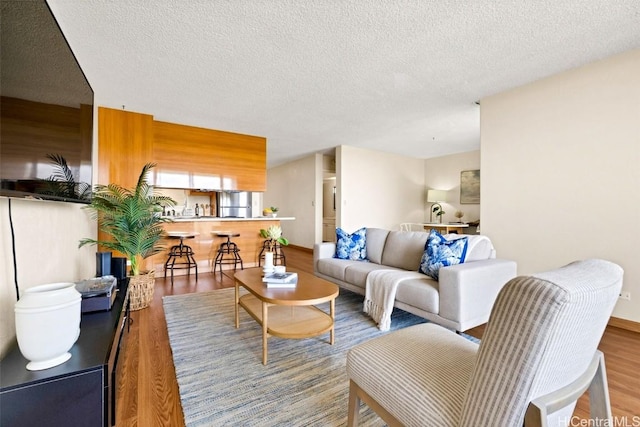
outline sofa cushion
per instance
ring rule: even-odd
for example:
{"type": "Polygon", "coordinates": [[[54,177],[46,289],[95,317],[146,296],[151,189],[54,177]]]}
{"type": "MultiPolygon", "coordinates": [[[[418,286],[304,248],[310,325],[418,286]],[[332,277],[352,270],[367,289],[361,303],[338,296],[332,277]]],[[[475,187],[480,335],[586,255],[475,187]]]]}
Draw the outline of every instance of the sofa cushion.
{"type": "Polygon", "coordinates": [[[367,251],[367,257],[372,263],[382,264],[382,256],[386,240],[390,230],[386,230],[377,228],[367,228],[367,235],[366,239],[367,251]]]}
{"type": "Polygon", "coordinates": [[[317,261],[316,266],[317,272],[334,278],[345,282],[345,273],[347,269],[350,265],[356,264],[370,264],[357,261],[343,260],[335,258],[322,258],[317,261]]]}
{"type": "Polygon", "coordinates": [[[372,271],[381,269],[390,270],[390,269],[402,271],[404,270],[389,267],[371,262],[367,263],[363,263],[359,262],[348,266],[345,272],[345,281],[356,286],[360,287],[364,290],[366,286],[366,278],[368,274],[372,271]]]}
{"type": "Polygon", "coordinates": [[[452,265],[456,265],[464,262],[466,254],[468,241],[467,237],[463,237],[456,239],[448,240],[435,230],[431,229],[424,250],[420,264],[419,271],[431,277],[436,280],[438,280],[440,268],[452,265]]]}
{"type": "Polygon", "coordinates": [[[363,227],[351,234],[347,233],[343,229],[339,228],[336,229],[337,240],[335,258],[359,261],[363,261],[367,260],[366,239],[366,228],[363,227]]]}
{"type": "Polygon", "coordinates": [[[409,279],[401,282],[398,286],[396,294],[396,301],[403,303],[434,314],[439,314],[439,291],[438,282],[424,275],[424,279],[409,279]]]}
{"type": "Polygon", "coordinates": [[[390,231],[386,240],[381,264],[406,270],[412,271],[416,271],[419,265],[424,249],[428,234],[420,231],[414,232],[390,231]]]}
{"type": "Polygon", "coordinates": [[[469,235],[447,234],[443,236],[448,240],[452,240],[466,237],[468,240],[467,251],[465,259],[465,262],[483,260],[495,258],[495,250],[491,241],[486,235],[469,235]]]}

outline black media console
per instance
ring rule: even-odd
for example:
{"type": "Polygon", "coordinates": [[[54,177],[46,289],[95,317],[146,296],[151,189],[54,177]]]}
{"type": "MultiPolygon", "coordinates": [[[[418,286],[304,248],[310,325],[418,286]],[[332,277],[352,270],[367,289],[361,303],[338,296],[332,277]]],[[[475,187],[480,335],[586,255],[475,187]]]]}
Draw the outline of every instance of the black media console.
{"type": "Polygon", "coordinates": [[[115,405],[118,359],[124,349],[124,335],[129,318],[126,279],[120,284],[118,294],[111,310],[81,315],[80,337],[70,351],[72,358],[61,365],[41,371],[28,371],[25,366],[28,362],[21,354],[16,344],[0,362],[0,426],[6,427],[35,426],[100,426],[109,427],[115,424],[115,405]]]}

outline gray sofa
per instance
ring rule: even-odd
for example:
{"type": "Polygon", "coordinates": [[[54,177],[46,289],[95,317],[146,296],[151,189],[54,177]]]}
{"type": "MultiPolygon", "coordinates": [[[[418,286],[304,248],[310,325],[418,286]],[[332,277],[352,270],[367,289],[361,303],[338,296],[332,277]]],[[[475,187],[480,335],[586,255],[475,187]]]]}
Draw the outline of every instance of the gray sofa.
{"type": "MultiPolygon", "coordinates": [[[[467,236],[469,240],[465,263],[440,268],[438,282],[428,276],[406,280],[398,285],[394,306],[401,309],[460,332],[488,322],[490,312],[498,293],[508,280],[516,276],[517,265],[514,261],[496,258],[495,250],[487,236],[467,236]]],[[[376,228],[366,228],[366,248],[368,261],[355,261],[334,258],[335,250],[335,243],[322,243],[314,245],[314,271],[315,275],[356,293],[364,295],[367,275],[373,270],[384,269],[405,270],[414,272],[418,270],[429,233],[419,232],[392,231],[376,228]]]]}

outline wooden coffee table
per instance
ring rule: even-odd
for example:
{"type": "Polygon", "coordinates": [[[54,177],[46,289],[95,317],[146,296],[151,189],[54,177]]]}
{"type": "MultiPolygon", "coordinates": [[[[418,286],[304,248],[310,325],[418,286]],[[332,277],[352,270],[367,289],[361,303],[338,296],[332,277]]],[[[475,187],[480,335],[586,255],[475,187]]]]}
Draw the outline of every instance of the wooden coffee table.
{"type": "Polygon", "coordinates": [[[239,329],[239,307],[243,307],[262,328],[262,363],[266,365],[267,361],[267,340],[269,336],[276,336],[281,338],[298,339],[316,336],[330,331],[330,345],[334,344],[335,299],[339,293],[339,288],[334,284],[308,273],[298,271],[298,281],[296,287],[288,289],[268,288],[262,280],[262,268],[252,268],[239,271],[234,274],[235,284],[235,327],[239,329]],[[330,302],[330,310],[329,314],[314,306],[326,302],[330,302]],[[241,286],[249,292],[243,295],[239,295],[241,286]]]}

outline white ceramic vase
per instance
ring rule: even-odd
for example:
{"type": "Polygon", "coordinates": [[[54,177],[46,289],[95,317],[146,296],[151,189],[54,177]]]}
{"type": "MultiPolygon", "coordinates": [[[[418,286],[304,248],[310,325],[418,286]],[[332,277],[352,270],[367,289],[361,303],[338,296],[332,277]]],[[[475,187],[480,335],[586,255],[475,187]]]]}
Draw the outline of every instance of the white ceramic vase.
{"type": "Polygon", "coordinates": [[[264,261],[263,272],[265,274],[269,274],[273,272],[274,271],[274,267],[273,260],[274,253],[269,251],[264,253],[264,257],[265,257],[264,261]]]}
{"type": "Polygon", "coordinates": [[[76,289],[74,283],[53,283],[33,287],[24,291],[22,297],[16,303],[14,308],[15,312],[16,334],[19,348],[24,357],[30,361],[25,367],[29,370],[43,370],[62,364],[71,358],[69,351],[80,335],[81,295],[76,289]]]}

